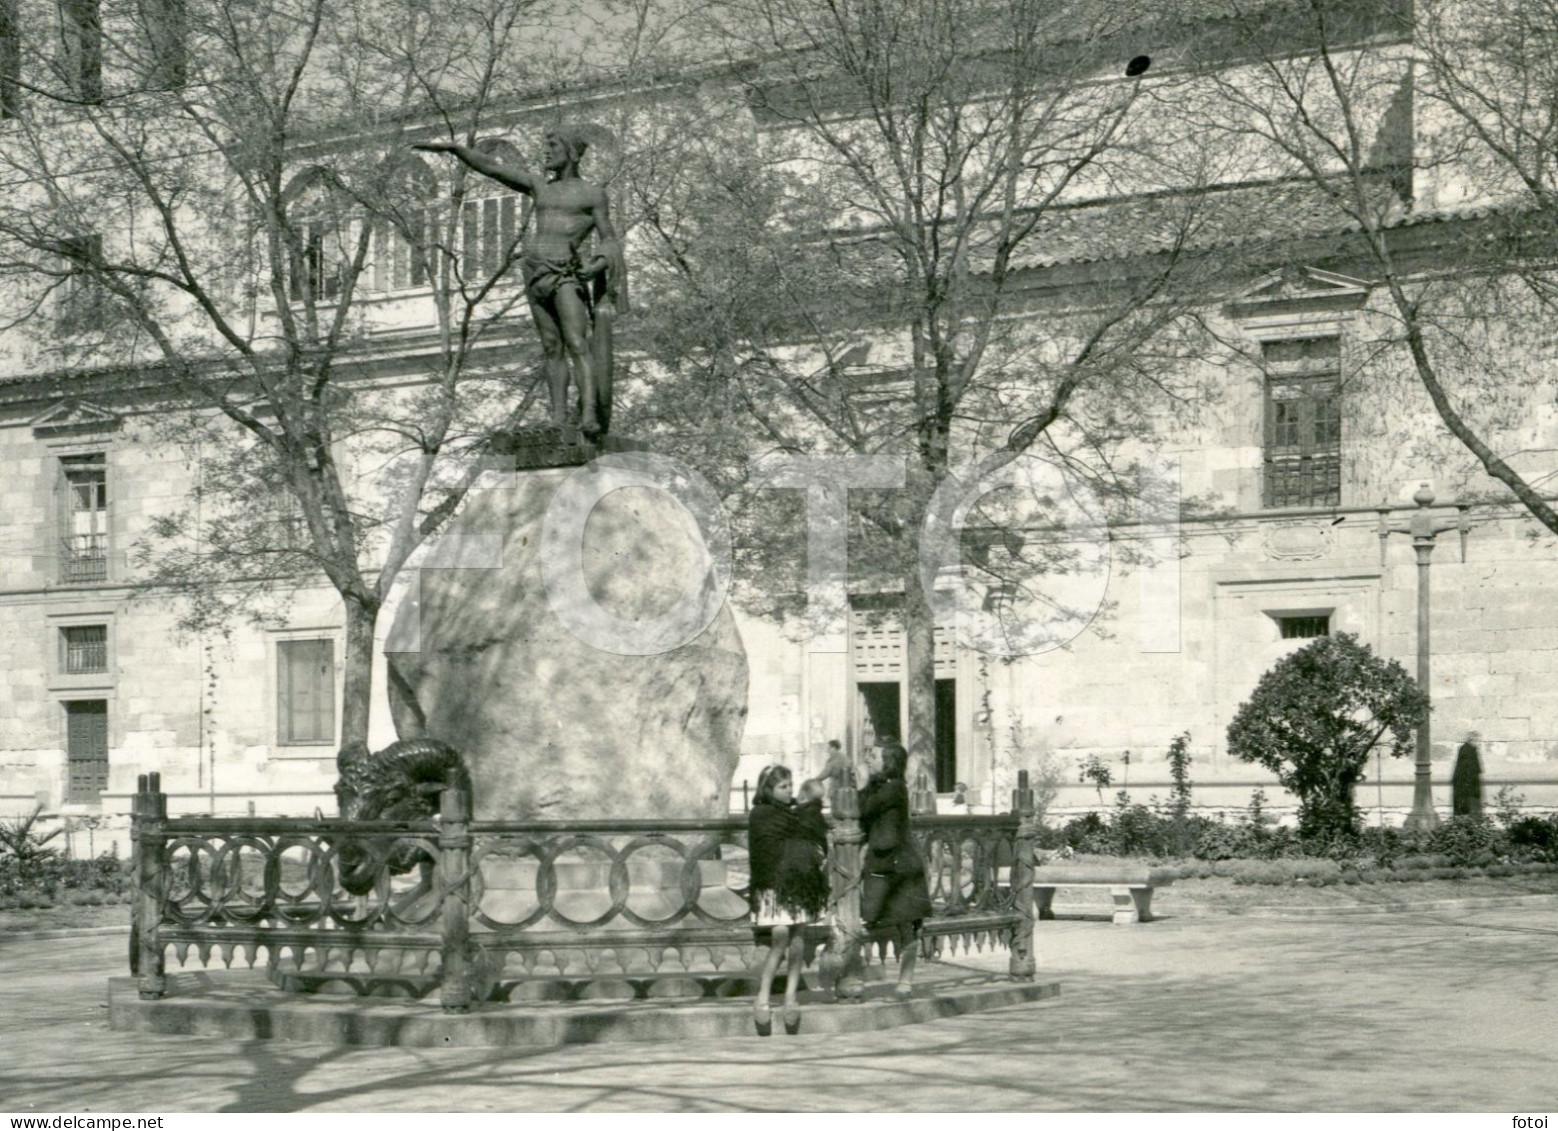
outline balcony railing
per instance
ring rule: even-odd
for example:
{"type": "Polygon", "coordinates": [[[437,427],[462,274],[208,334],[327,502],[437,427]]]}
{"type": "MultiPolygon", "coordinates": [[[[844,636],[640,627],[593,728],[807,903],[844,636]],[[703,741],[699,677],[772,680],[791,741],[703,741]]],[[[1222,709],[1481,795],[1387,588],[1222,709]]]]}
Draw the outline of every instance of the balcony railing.
{"type": "Polygon", "coordinates": [[[76,535],[65,538],[62,543],[61,562],[61,580],[68,583],[93,583],[107,581],[107,535],[98,533],[76,535]]]}

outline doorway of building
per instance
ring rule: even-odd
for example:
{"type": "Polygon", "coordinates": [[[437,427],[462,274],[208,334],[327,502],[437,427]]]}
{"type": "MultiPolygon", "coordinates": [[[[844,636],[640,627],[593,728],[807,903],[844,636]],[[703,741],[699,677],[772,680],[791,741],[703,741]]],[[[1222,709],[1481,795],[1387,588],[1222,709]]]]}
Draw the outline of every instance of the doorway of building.
{"type": "MultiPolygon", "coordinates": [[[[890,739],[902,740],[903,706],[901,683],[895,682],[857,682],[859,700],[858,749],[880,744],[890,739]]],[[[935,737],[933,755],[935,791],[943,793],[952,792],[957,780],[956,721],[956,680],[939,678],[935,684],[935,737]]]]}
{"type": "Polygon", "coordinates": [[[869,746],[879,745],[889,740],[898,740],[901,736],[901,687],[897,681],[887,682],[857,682],[859,700],[857,748],[862,750],[869,746]]]}
{"type": "Polygon", "coordinates": [[[953,792],[957,779],[955,692],[955,679],[937,679],[935,686],[935,790],[940,793],[953,792]]]}
{"type": "Polygon", "coordinates": [[[65,701],[67,744],[67,764],[65,800],[70,803],[99,804],[108,783],[108,705],[106,700],[65,701]]]}

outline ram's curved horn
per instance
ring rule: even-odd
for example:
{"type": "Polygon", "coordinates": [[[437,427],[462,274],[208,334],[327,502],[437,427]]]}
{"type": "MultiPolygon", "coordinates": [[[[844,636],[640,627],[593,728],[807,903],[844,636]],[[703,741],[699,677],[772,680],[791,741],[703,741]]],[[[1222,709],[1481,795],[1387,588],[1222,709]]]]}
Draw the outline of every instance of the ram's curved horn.
{"type": "Polygon", "coordinates": [[[340,816],[350,818],[356,817],[356,804],[368,788],[367,769],[372,757],[366,743],[359,740],[347,744],[340,749],[337,756],[338,781],[335,788],[340,816]]]}
{"type": "MultiPolygon", "coordinates": [[[[360,742],[342,749],[337,761],[341,776],[336,788],[344,816],[360,820],[384,818],[419,819],[434,816],[438,802],[433,796],[442,787],[469,788],[469,777],[459,753],[446,744],[430,738],[403,739],[371,755],[360,742]]],[[[418,851],[390,853],[376,850],[371,842],[349,837],[339,845],[340,883],[350,894],[361,895],[370,890],[385,867],[396,873],[407,871],[426,855],[418,851]]]]}
{"type": "Polygon", "coordinates": [[[437,740],[428,738],[414,738],[399,741],[372,756],[364,768],[374,783],[376,793],[399,786],[403,788],[434,783],[457,787],[469,784],[462,757],[453,748],[437,740]]]}

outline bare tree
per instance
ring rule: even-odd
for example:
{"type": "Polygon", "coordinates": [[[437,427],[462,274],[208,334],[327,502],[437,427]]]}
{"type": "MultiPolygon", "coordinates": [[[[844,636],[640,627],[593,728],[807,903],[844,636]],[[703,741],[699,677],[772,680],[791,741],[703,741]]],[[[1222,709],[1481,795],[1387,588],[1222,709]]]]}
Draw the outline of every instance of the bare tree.
{"type": "Polygon", "coordinates": [[[1202,61],[1216,100],[1206,110],[1209,139],[1247,167],[1307,182],[1332,218],[1320,226],[1346,232],[1325,247],[1309,242],[1307,252],[1367,277],[1391,326],[1382,344],[1387,355],[1404,359],[1448,433],[1544,526],[1558,533],[1558,516],[1531,475],[1514,468],[1506,441],[1529,417],[1533,397],[1552,388],[1551,375],[1528,363],[1553,313],[1552,238],[1558,227],[1558,94],[1553,49],[1558,46],[1558,11],[1549,0],[1501,0],[1474,6],[1449,2],[1344,4],[1330,0],[1305,0],[1274,19],[1245,14],[1233,51],[1202,61]]]}
{"type": "Polygon", "coordinates": [[[502,285],[520,233],[513,199],[483,198],[477,183],[414,159],[408,141],[451,134],[471,143],[510,124],[512,93],[539,81],[521,65],[554,13],[535,0],[460,0],[434,9],[408,0],[192,0],[139,6],[146,24],[100,21],[78,29],[73,53],[24,52],[0,164],[9,186],[0,207],[0,269],[6,277],[9,327],[28,331],[33,368],[83,382],[129,385],[201,444],[204,475],[189,509],[160,519],[142,562],[146,578],[189,596],[187,627],[220,627],[248,598],[325,578],[345,604],[343,744],[366,742],[376,621],[397,575],[458,504],[476,469],[471,457],[486,435],[519,419],[531,385],[508,352],[495,367],[492,347],[509,344],[518,289],[502,285]],[[426,327],[386,351],[374,343],[399,317],[426,327]]]}
{"type": "MultiPolygon", "coordinates": [[[[750,0],[719,7],[715,36],[731,48],[741,101],[678,109],[625,174],[641,250],[642,341],[660,371],[638,413],[641,426],[688,437],[690,451],[729,494],[763,480],[750,452],[901,456],[907,473],[902,489],[851,492],[851,575],[884,588],[902,586],[909,750],[925,758],[935,736],[934,596],[922,582],[921,530],[954,481],[970,485],[1023,455],[1044,459],[1117,499],[1139,495],[1149,480],[1139,459],[1153,432],[1152,412],[1188,405],[1193,377],[1177,362],[1195,338],[1191,298],[1200,260],[1202,189],[1214,172],[1198,150],[1174,145],[1166,91],[1125,72],[1124,17],[1109,6],[1043,2],[750,0]]],[[[737,511],[758,543],[777,526],[773,508],[789,505],[787,531],[799,520],[794,500],[737,511]]],[[[1042,527],[1053,501],[1030,498],[983,524],[1042,527]]],[[[1057,568],[1068,549],[1051,542],[1044,565],[1057,568]]],[[[999,573],[994,557],[974,547],[973,560],[999,573]]],[[[779,588],[799,590],[796,562],[779,588]]]]}

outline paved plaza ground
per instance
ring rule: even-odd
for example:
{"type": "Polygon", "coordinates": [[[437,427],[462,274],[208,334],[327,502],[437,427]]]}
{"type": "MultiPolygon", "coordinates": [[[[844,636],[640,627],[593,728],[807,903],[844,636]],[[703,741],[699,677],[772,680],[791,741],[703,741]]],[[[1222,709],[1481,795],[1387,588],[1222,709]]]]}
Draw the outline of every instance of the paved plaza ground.
{"type": "MultiPolygon", "coordinates": [[[[1554,1064],[1558,1042],[1558,899],[1341,916],[1173,918],[1127,928],[1089,919],[1044,922],[1037,934],[1041,978],[1059,980],[1062,996],[1050,1002],[840,1039],[774,1036],[721,1042],[576,1046],[548,1051],[338,1048],[277,1042],[138,1036],[108,1030],[105,979],[124,972],[125,935],[0,940],[0,1110],[65,1112],[458,1110],[507,1111],[993,1110],[998,1111],[1478,1111],[1542,1113],[1558,1108],[1554,1064]]],[[[967,965],[1004,964],[1005,956],[975,956],[967,965]]]]}

